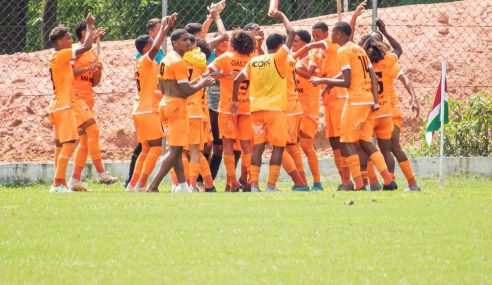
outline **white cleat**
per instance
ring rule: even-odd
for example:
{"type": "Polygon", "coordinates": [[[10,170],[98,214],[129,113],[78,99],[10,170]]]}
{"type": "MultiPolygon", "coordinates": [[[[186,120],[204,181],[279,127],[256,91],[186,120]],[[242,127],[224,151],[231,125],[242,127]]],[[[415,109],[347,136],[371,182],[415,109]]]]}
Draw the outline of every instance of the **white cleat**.
{"type": "Polygon", "coordinates": [[[261,191],[258,186],[251,185],[251,192],[261,192],[261,191]]]}
{"type": "Polygon", "coordinates": [[[111,176],[108,172],[103,172],[98,174],[98,183],[101,184],[106,184],[108,185],[113,184],[119,181],[119,178],[111,176]]]}
{"type": "Polygon", "coordinates": [[[52,185],[50,189],[50,193],[64,193],[73,192],[65,186],[64,185],[54,186],[52,185]]]}
{"type": "Polygon", "coordinates": [[[71,178],[68,183],[68,189],[69,189],[74,192],[91,192],[87,186],[87,185],[76,179],[71,178]]]}
{"type": "Polygon", "coordinates": [[[126,192],[138,192],[138,189],[130,184],[128,184],[126,190],[126,192]]]}
{"type": "Polygon", "coordinates": [[[190,187],[186,186],[178,185],[175,189],[174,193],[191,193],[192,191],[192,189],[190,187]]]}
{"type": "Polygon", "coordinates": [[[138,183],[135,188],[136,190],[136,192],[144,192],[146,191],[146,187],[144,186],[145,187],[141,187],[138,183]]]}
{"type": "Polygon", "coordinates": [[[267,186],[265,190],[265,192],[278,192],[278,189],[275,187],[271,188],[273,187],[267,186]]]}

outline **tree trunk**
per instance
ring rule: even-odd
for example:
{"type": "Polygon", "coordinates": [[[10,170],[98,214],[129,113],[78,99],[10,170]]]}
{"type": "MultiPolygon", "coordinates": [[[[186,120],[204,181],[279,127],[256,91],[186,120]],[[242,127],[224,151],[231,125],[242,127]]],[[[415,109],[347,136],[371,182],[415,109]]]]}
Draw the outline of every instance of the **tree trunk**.
{"type": "Polygon", "coordinates": [[[51,31],[56,25],[57,0],[43,0],[42,5],[42,22],[41,26],[42,32],[42,42],[41,40],[42,49],[46,49],[51,47],[52,43],[49,42],[49,35],[51,31]]]}
{"type": "Polygon", "coordinates": [[[22,52],[25,50],[27,11],[29,0],[18,0],[14,1],[8,0],[0,0],[0,5],[3,11],[0,20],[0,54],[11,54],[17,52],[22,52]]]}

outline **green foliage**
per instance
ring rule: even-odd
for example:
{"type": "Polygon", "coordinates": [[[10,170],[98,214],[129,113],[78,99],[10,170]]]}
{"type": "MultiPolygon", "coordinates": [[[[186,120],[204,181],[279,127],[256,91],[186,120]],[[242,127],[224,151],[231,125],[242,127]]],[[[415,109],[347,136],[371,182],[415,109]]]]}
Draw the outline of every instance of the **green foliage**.
{"type": "MultiPolygon", "coordinates": [[[[492,156],[492,96],[484,93],[480,93],[471,96],[467,103],[460,101],[449,99],[450,122],[444,127],[444,152],[445,156],[492,156]]],[[[407,148],[410,156],[435,156],[439,155],[439,150],[440,132],[436,132],[433,142],[429,147],[423,138],[420,146],[414,145],[407,148]]],[[[425,127],[428,121],[425,121],[422,133],[422,138],[425,134],[425,127]]]]}

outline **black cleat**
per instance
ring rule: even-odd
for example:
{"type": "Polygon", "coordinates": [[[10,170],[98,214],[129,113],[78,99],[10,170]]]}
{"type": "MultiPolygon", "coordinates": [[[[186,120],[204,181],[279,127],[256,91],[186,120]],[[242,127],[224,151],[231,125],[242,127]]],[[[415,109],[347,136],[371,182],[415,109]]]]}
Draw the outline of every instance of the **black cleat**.
{"type": "Polygon", "coordinates": [[[393,181],[388,185],[383,185],[383,190],[386,191],[390,191],[397,190],[398,188],[397,182],[393,181]]]}
{"type": "Polygon", "coordinates": [[[351,184],[340,184],[337,189],[337,191],[350,191],[354,190],[354,186],[351,184]]]}
{"type": "Polygon", "coordinates": [[[207,188],[206,187],[205,192],[217,192],[215,187],[210,187],[212,188],[207,188]]]}

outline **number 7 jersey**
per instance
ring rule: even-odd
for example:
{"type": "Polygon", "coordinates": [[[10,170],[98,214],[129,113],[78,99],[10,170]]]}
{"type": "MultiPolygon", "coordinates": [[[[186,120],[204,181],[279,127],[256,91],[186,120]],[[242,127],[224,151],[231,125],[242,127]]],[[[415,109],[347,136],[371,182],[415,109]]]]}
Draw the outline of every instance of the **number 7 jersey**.
{"type": "Polygon", "coordinates": [[[348,103],[352,105],[374,105],[374,99],[372,93],[372,84],[369,72],[369,68],[372,68],[370,61],[364,49],[353,42],[349,42],[339,48],[337,56],[342,72],[346,70],[351,70],[351,83],[347,90],[348,92],[348,103]]]}

